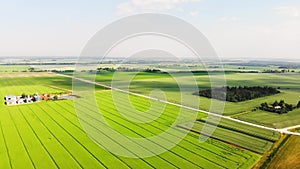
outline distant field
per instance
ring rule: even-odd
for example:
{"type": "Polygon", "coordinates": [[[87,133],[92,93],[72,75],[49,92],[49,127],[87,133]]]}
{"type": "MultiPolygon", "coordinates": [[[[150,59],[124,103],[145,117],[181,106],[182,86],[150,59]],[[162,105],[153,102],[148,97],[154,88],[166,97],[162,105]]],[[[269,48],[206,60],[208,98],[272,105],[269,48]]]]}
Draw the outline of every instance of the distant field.
{"type": "Polygon", "coordinates": [[[299,157],[300,155],[299,148],[300,150],[300,137],[298,136],[291,136],[288,140],[279,150],[273,158],[267,168],[272,169],[274,168],[279,169],[298,169],[300,165],[299,157]]]}
{"type": "Polygon", "coordinates": [[[30,66],[22,65],[0,65],[0,72],[16,72],[29,71],[27,70],[31,67],[30,66]]]}
{"type": "MultiPolygon", "coordinates": [[[[121,157],[110,153],[101,148],[88,137],[83,130],[79,122],[73,106],[73,101],[69,100],[63,101],[44,101],[40,103],[8,107],[3,104],[0,105],[0,146],[0,168],[107,168],[173,168],[175,167],[184,168],[250,168],[257,162],[261,156],[255,153],[235,147],[217,140],[211,139],[204,143],[199,143],[199,135],[194,133],[190,133],[176,146],[170,150],[158,156],[148,158],[134,159],[121,157]]],[[[153,122],[144,124],[131,122],[124,118],[116,109],[111,99],[112,92],[108,90],[97,90],[96,96],[99,106],[108,122],[117,130],[129,136],[136,137],[146,137],[158,134],[162,132],[172,124],[177,116],[179,108],[174,106],[168,105],[161,116],[153,122]]],[[[58,92],[71,89],[71,79],[58,76],[54,76],[40,77],[28,75],[27,77],[0,77],[0,98],[8,94],[18,95],[23,92],[28,93],[45,93],[58,92]]],[[[85,102],[84,97],[81,97],[86,112],[85,116],[91,117],[86,119],[85,123],[92,125],[97,132],[103,132],[102,126],[97,119],[93,118],[94,111],[89,102],[85,102]]],[[[133,105],[140,111],[145,111],[149,109],[150,104],[149,100],[135,96],[130,96],[133,105]]],[[[126,146],[118,144],[110,138],[109,133],[103,133],[100,139],[106,140],[127,151],[126,146]]],[[[119,98],[128,97],[122,93],[116,93],[119,98]]],[[[145,151],[151,151],[151,148],[139,145],[145,151]]],[[[153,147],[157,147],[164,148],[164,145],[158,145],[153,142],[153,147]]],[[[183,129],[177,128],[172,129],[178,133],[183,131],[183,129]]],[[[125,112],[129,105],[120,105],[125,112]]],[[[181,123],[186,122],[190,120],[188,115],[181,123]]],[[[205,114],[199,113],[198,117],[205,117],[205,114]]],[[[194,113],[188,110],[183,111],[187,113],[194,113]]],[[[176,134],[169,137],[176,138],[176,134]]],[[[132,117],[138,117],[135,113],[132,117]]],[[[155,104],[163,104],[159,102],[155,104]]],[[[171,140],[164,140],[167,142],[171,140]]]]}

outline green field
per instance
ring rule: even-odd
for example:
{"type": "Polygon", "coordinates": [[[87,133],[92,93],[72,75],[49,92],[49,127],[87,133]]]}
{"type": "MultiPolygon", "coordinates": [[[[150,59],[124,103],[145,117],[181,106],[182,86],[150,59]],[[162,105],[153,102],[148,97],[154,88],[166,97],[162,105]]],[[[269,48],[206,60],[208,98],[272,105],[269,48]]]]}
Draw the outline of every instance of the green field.
{"type": "MultiPolygon", "coordinates": [[[[279,138],[278,134],[271,131],[266,130],[262,130],[255,128],[253,132],[252,130],[251,132],[251,127],[238,128],[234,128],[238,126],[231,126],[220,125],[219,123],[219,125],[211,136],[211,137],[216,139],[236,146],[240,148],[245,149],[261,154],[263,154],[270,149],[275,141],[279,138]],[[257,133],[254,133],[254,131],[259,131],[261,132],[261,134],[257,133]]],[[[207,131],[202,129],[206,122],[198,121],[194,123],[194,125],[192,131],[199,134],[203,135],[207,135],[207,131]]],[[[211,127],[215,126],[216,125],[209,124],[205,124],[211,127]]],[[[180,126],[184,127],[188,124],[183,124],[180,126]]]]}
{"type": "MultiPolygon", "coordinates": [[[[276,100],[280,101],[282,98],[287,102],[295,105],[300,99],[300,73],[288,73],[284,74],[268,73],[226,73],[226,82],[228,86],[268,86],[278,88],[278,86],[281,93],[275,95],[263,97],[238,103],[226,102],[223,114],[247,121],[271,127],[282,128],[300,124],[300,113],[297,109],[284,115],[280,115],[258,110],[259,111],[252,112],[252,110],[264,102],[272,103],[276,100]]],[[[109,72],[102,72],[96,75],[88,74],[83,74],[82,77],[90,79],[94,76],[96,77],[96,81],[104,84],[111,85],[111,81],[114,80],[114,86],[123,89],[128,89],[126,84],[130,84],[129,89],[131,91],[143,94],[148,95],[154,90],[158,89],[164,92],[166,99],[174,102],[181,103],[194,107],[197,107],[198,105],[193,104],[195,99],[200,96],[191,95],[196,91],[186,90],[180,90],[178,83],[188,86],[193,84],[192,80],[195,79],[199,90],[210,88],[209,76],[206,74],[194,74],[192,78],[190,74],[182,73],[177,73],[169,75],[168,74],[148,73],[142,72],[138,73],[134,72],[119,72],[115,73],[109,72]],[[185,96],[189,99],[181,100],[181,96],[185,96]]],[[[200,108],[209,111],[211,104],[211,99],[200,97],[200,108]]],[[[222,75],[218,73],[213,73],[210,78],[221,79],[222,75]]],[[[154,96],[161,99],[164,99],[163,95],[154,96]]],[[[215,100],[215,104],[220,101],[215,100]]]]}
{"type": "MultiPolygon", "coordinates": [[[[203,143],[199,143],[199,135],[194,133],[190,133],[177,145],[164,153],[154,157],[135,159],[118,156],[108,152],[100,147],[87,136],[80,124],[74,109],[72,100],[67,100],[63,101],[43,101],[38,103],[8,107],[1,103],[0,110],[1,114],[0,119],[1,128],[0,135],[1,148],[0,153],[0,168],[178,168],[250,168],[259,160],[260,155],[247,150],[241,149],[214,139],[209,139],[203,143]]],[[[159,118],[150,123],[142,124],[129,121],[119,114],[112,101],[111,91],[98,89],[96,95],[98,104],[109,124],[119,131],[131,137],[139,137],[143,138],[162,133],[165,129],[169,128],[178,114],[179,108],[175,106],[167,105],[165,110],[159,118]]],[[[57,76],[39,77],[34,77],[28,74],[28,77],[2,77],[0,83],[1,87],[0,92],[2,98],[8,94],[33,93],[37,92],[44,93],[58,92],[71,89],[71,79],[57,76]]],[[[119,148],[131,152],[123,145],[111,139],[108,133],[103,133],[104,129],[97,119],[92,117],[96,115],[89,102],[85,103],[82,97],[86,114],[89,118],[81,120],[92,128],[97,132],[102,133],[101,138],[99,138],[107,141],[119,148]]],[[[148,110],[150,105],[149,100],[135,96],[130,96],[132,102],[136,109],[143,111],[148,110]]],[[[164,144],[160,145],[153,143],[152,148],[139,145],[142,151],[150,151],[154,148],[158,148],[165,149],[164,144]]],[[[170,136],[170,138],[175,138],[184,130],[176,127],[173,129],[175,134],[170,136]]],[[[115,93],[121,98],[127,96],[123,93],[115,93]]],[[[139,115],[133,114],[131,116],[136,118],[144,116],[143,114],[139,115]]],[[[183,123],[190,120],[189,116],[179,123],[183,123]]],[[[125,111],[129,105],[120,105],[125,111]]],[[[182,110],[187,113],[196,113],[189,110],[182,110]]],[[[205,115],[200,113],[197,117],[205,117],[205,115]]],[[[172,140],[165,140],[166,143],[172,140]]]]}

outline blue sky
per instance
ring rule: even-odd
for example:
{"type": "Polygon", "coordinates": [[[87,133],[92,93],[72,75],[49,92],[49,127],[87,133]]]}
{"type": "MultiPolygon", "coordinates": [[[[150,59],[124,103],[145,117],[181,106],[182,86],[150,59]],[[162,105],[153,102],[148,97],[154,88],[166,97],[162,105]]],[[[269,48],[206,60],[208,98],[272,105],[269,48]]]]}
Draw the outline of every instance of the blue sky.
{"type": "Polygon", "coordinates": [[[40,1],[36,0],[9,0],[0,2],[0,56],[78,56],[81,50],[89,39],[99,30],[106,25],[122,17],[132,14],[147,12],[156,12],[165,13],[179,17],[195,25],[199,30],[203,32],[214,46],[221,57],[228,58],[247,58],[251,57],[256,58],[291,58],[297,59],[300,55],[300,1],[296,0],[181,0],[116,0],[112,1],[96,0],[88,0],[84,1],[80,0],[44,0],[40,1]]]}

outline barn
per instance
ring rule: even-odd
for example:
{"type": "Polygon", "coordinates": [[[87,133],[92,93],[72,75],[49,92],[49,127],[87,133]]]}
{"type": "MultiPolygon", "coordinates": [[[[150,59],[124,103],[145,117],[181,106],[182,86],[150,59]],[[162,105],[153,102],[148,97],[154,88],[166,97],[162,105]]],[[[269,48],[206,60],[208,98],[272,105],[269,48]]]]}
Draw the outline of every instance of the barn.
{"type": "Polygon", "coordinates": [[[12,95],[9,95],[4,97],[5,103],[7,105],[16,105],[17,103],[17,97],[12,95]]]}
{"type": "Polygon", "coordinates": [[[21,97],[23,96],[18,96],[8,95],[4,97],[5,103],[5,104],[9,106],[21,104],[25,104],[30,103],[37,102],[41,100],[41,98],[37,93],[32,96],[28,95],[27,94],[27,98],[26,96],[21,97]]]}

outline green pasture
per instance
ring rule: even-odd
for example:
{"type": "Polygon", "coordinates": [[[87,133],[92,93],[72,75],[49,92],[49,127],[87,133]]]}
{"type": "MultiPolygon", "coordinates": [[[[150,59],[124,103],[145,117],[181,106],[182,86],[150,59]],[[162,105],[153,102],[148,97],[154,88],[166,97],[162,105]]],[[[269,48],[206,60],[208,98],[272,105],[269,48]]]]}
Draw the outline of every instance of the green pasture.
{"type": "Polygon", "coordinates": [[[298,109],[296,109],[286,114],[279,115],[279,114],[272,113],[259,110],[254,112],[251,112],[239,115],[235,117],[242,120],[244,120],[258,124],[259,124],[271,127],[279,128],[283,128],[291,126],[299,125],[300,123],[300,110],[298,109]]]}

